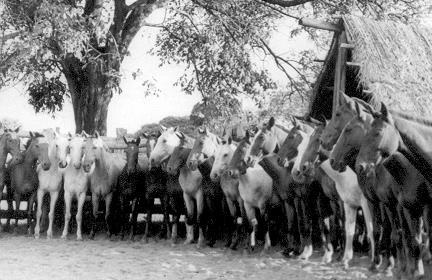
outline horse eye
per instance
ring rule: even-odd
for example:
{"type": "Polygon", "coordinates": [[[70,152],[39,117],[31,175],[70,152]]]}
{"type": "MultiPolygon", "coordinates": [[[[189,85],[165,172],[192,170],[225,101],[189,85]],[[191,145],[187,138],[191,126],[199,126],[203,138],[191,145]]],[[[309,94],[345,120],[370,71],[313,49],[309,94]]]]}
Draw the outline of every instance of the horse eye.
{"type": "Polygon", "coordinates": [[[224,154],[223,157],[227,157],[228,155],[229,154],[224,154]]]}
{"type": "Polygon", "coordinates": [[[166,143],[168,141],[165,139],[164,138],[163,143],[166,143]]]}
{"type": "Polygon", "coordinates": [[[98,148],[95,146],[91,148],[94,150],[96,150],[98,148]]]}

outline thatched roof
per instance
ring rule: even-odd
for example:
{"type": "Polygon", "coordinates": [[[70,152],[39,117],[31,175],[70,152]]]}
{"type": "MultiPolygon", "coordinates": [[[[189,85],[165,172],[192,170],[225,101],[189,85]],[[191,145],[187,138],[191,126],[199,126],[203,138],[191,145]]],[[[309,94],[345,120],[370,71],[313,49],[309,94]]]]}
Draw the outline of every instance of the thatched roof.
{"type": "MultiPolygon", "coordinates": [[[[361,94],[363,88],[371,91],[375,98],[384,101],[390,108],[423,115],[432,115],[432,28],[420,25],[410,25],[388,21],[376,21],[360,17],[346,16],[341,20],[345,29],[348,41],[355,48],[348,55],[348,61],[360,63],[360,68],[353,71],[352,67],[347,67],[346,92],[349,95],[368,99],[361,94]]],[[[315,85],[313,98],[310,106],[311,115],[317,115],[319,104],[326,104],[331,107],[331,101],[326,103],[332,94],[331,90],[325,91],[325,87],[333,86],[337,36],[336,34],[322,71],[315,85]]],[[[328,110],[322,113],[329,117],[328,110]]]]}

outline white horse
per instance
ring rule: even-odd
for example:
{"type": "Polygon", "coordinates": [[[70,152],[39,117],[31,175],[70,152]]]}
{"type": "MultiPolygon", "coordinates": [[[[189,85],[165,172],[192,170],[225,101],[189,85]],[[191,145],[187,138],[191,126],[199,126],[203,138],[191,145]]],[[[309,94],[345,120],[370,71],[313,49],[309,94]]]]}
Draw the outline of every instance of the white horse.
{"type": "Polygon", "coordinates": [[[65,222],[63,232],[61,238],[66,239],[68,234],[71,215],[71,207],[72,199],[75,198],[78,200],[78,204],[76,217],[77,229],[77,240],[82,240],[82,213],[88,187],[88,176],[82,167],[82,159],[84,154],[83,150],[85,139],[83,134],[79,135],[78,134],[74,136],[70,135],[68,147],[69,151],[69,163],[64,173],[64,189],[65,211],[65,222]]]}
{"type": "Polygon", "coordinates": [[[49,169],[45,170],[39,165],[37,169],[39,184],[37,192],[37,208],[36,223],[34,235],[37,240],[40,236],[40,223],[42,212],[43,197],[48,191],[50,195],[49,227],[48,225],[47,238],[51,239],[53,234],[52,229],[55,209],[55,205],[57,201],[59,192],[62,186],[63,173],[68,164],[67,161],[68,139],[53,131],[52,133],[45,133],[48,140],[49,147],[48,148],[48,154],[51,164],[49,169]]]}
{"type": "MultiPolygon", "coordinates": [[[[327,159],[322,162],[316,167],[322,169],[335,183],[336,190],[343,203],[345,214],[345,249],[342,261],[346,269],[349,265],[349,261],[353,258],[353,249],[352,244],[355,232],[357,212],[358,208],[362,209],[365,220],[367,231],[367,235],[371,244],[371,255],[373,260],[375,251],[373,230],[372,215],[368,202],[362,191],[358,182],[357,174],[349,167],[343,172],[339,172],[333,169],[327,159]]],[[[298,155],[295,161],[294,166],[292,171],[295,178],[299,178],[298,174],[308,171],[310,167],[314,166],[314,162],[318,157],[318,153],[330,153],[320,148],[320,142],[321,128],[318,126],[312,134],[298,130],[303,139],[298,149],[298,155]]],[[[325,263],[331,261],[331,252],[326,252],[324,259],[325,263]]]]}

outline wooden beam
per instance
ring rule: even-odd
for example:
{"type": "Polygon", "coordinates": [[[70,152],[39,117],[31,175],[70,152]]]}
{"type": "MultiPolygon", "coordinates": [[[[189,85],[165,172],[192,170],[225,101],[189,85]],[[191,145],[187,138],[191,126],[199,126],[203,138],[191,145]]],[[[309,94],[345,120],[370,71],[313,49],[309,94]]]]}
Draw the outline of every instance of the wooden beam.
{"type": "Polygon", "coordinates": [[[343,27],[337,24],[317,20],[308,18],[303,18],[299,20],[299,24],[303,26],[308,27],[319,29],[336,32],[341,32],[343,29],[343,27]]]}
{"type": "Polygon", "coordinates": [[[354,49],[355,46],[352,44],[345,43],[341,43],[340,46],[340,48],[349,49],[354,49]]]}
{"type": "Polygon", "coordinates": [[[352,67],[356,67],[360,68],[361,66],[361,64],[356,62],[346,62],[346,66],[352,67]]]}
{"type": "MultiPolygon", "coordinates": [[[[339,47],[338,49],[337,47],[337,57],[335,69],[334,87],[333,92],[333,99],[332,116],[334,116],[337,107],[339,103],[339,92],[341,91],[345,91],[345,85],[346,75],[345,71],[346,53],[346,49],[344,48],[339,47]]],[[[338,36],[338,40],[337,44],[340,46],[346,43],[346,37],[345,32],[343,32],[338,36]]]]}

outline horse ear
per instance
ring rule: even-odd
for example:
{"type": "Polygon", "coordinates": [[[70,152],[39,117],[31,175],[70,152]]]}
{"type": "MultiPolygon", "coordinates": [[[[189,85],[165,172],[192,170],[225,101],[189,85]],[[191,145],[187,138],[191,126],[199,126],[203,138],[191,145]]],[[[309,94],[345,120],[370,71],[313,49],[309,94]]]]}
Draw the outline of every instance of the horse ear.
{"type": "Polygon", "coordinates": [[[357,115],[358,119],[363,122],[367,121],[366,120],[366,117],[364,112],[360,107],[359,103],[357,102],[355,102],[355,108],[357,115]]]}
{"type": "Polygon", "coordinates": [[[147,139],[150,138],[150,135],[144,132],[142,134],[143,138],[147,139]]]}
{"type": "Polygon", "coordinates": [[[86,130],[82,130],[81,135],[81,136],[85,138],[89,138],[91,136],[84,131],[86,130]]]}
{"type": "Polygon", "coordinates": [[[72,139],[72,135],[71,132],[68,132],[67,136],[69,141],[70,140],[72,139]]]}
{"type": "Polygon", "coordinates": [[[293,127],[297,127],[298,126],[298,122],[297,118],[296,118],[293,116],[291,116],[291,121],[293,125],[293,127]]]}
{"type": "Polygon", "coordinates": [[[267,124],[267,129],[271,129],[275,124],[275,120],[273,116],[272,116],[267,124]]]}
{"type": "Polygon", "coordinates": [[[179,126],[175,126],[177,127],[174,127],[174,132],[177,132],[179,130],[179,126]]]}
{"type": "Polygon", "coordinates": [[[227,140],[227,142],[230,146],[232,143],[232,138],[230,135],[227,140]]]}
{"type": "Polygon", "coordinates": [[[249,130],[246,130],[245,134],[245,138],[250,138],[250,134],[249,130]]]}
{"type": "Polygon", "coordinates": [[[35,136],[33,132],[31,131],[29,132],[30,138],[35,138],[35,136]]]}
{"type": "Polygon", "coordinates": [[[176,135],[180,140],[184,140],[186,138],[184,134],[182,132],[178,131],[175,132],[176,135]]]}
{"type": "Polygon", "coordinates": [[[391,115],[385,104],[382,101],[381,106],[381,119],[382,119],[387,122],[389,123],[393,123],[393,120],[391,115]]]}
{"type": "Polygon", "coordinates": [[[18,133],[21,127],[22,126],[18,126],[14,131],[16,133],[18,133]]]}
{"type": "Polygon", "coordinates": [[[168,129],[166,127],[161,124],[160,123],[159,128],[160,133],[162,133],[166,131],[168,129]]]}
{"type": "Polygon", "coordinates": [[[128,142],[125,136],[123,136],[123,139],[126,145],[128,144],[128,142]]]}
{"type": "Polygon", "coordinates": [[[139,136],[135,141],[136,145],[140,146],[139,145],[141,141],[141,139],[139,136]]]}
{"type": "Polygon", "coordinates": [[[100,136],[99,132],[96,130],[95,131],[93,135],[95,138],[99,138],[100,136]]]}

